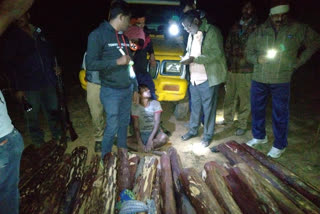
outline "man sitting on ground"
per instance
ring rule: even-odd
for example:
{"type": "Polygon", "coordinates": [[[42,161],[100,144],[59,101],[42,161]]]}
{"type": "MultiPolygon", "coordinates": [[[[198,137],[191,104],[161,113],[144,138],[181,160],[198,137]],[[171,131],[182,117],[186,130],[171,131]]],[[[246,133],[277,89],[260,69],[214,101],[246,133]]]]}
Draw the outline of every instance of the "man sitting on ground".
{"type": "Polygon", "coordinates": [[[162,146],[167,143],[168,137],[160,128],[160,120],[162,109],[159,101],[151,100],[151,94],[149,88],[145,85],[139,85],[140,104],[132,105],[132,114],[134,129],[134,136],[128,137],[127,143],[128,147],[134,150],[141,151],[149,152],[154,149],[162,146]]]}

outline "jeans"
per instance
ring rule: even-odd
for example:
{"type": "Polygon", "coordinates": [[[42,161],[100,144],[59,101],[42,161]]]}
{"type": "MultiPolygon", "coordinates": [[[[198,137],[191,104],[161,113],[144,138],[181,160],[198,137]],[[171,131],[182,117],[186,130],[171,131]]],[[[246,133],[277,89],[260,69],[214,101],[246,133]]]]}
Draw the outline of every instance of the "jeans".
{"type": "Polygon", "coordinates": [[[103,138],[102,143],[102,151],[101,156],[104,157],[106,153],[111,152],[114,138],[117,133],[117,146],[120,148],[127,148],[127,130],[130,120],[131,105],[132,101],[133,86],[132,85],[128,88],[121,88],[121,89],[102,86],[100,94],[101,103],[103,104],[106,115],[106,121],[107,125],[105,129],[103,138]]]}
{"type": "Polygon", "coordinates": [[[58,103],[56,91],[55,87],[49,87],[44,89],[33,91],[26,91],[26,98],[28,102],[32,105],[32,109],[30,112],[26,112],[25,114],[30,135],[33,143],[37,145],[44,143],[44,134],[43,130],[39,127],[39,113],[41,108],[47,119],[50,130],[53,138],[59,138],[61,132],[59,128],[57,128],[58,118],[57,112],[58,108],[58,103]]]}
{"type": "Polygon", "coordinates": [[[275,140],[274,141],[273,146],[279,149],[284,149],[288,145],[287,138],[288,133],[289,113],[290,87],[290,83],[272,84],[266,84],[252,81],[251,94],[251,100],[252,122],[252,133],[254,138],[259,139],[264,139],[266,135],[265,126],[266,110],[268,97],[272,95],[272,126],[275,140]]]}
{"type": "Polygon", "coordinates": [[[190,85],[191,101],[192,109],[190,118],[189,131],[191,134],[196,135],[198,131],[199,125],[200,125],[201,115],[204,114],[204,127],[203,140],[207,141],[211,140],[214,134],[215,123],[216,115],[217,104],[218,94],[219,85],[214,86],[210,87],[208,81],[198,85],[190,85]]]}
{"type": "Polygon", "coordinates": [[[0,146],[0,214],[19,214],[19,191],[18,187],[19,181],[19,177],[20,163],[22,152],[24,148],[24,145],[22,137],[18,131],[15,128],[11,133],[1,138],[0,137],[0,142],[7,140],[5,144],[0,146]]]}

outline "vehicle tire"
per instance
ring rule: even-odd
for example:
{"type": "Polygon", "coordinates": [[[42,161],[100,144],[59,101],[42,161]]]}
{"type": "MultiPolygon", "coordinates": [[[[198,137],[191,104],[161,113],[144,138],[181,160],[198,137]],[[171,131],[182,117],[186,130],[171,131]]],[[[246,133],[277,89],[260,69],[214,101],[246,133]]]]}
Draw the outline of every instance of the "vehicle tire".
{"type": "Polygon", "coordinates": [[[185,119],[188,114],[189,108],[189,103],[187,102],[180,102],[178,103],[177,103],[175,107],[174,114],[177,120],[181,120],[185,119]]]}

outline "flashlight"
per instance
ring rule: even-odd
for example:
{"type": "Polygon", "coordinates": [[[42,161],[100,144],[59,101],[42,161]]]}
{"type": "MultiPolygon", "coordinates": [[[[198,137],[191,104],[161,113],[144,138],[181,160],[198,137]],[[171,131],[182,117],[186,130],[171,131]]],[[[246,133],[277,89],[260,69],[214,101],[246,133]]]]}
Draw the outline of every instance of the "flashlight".
{"type": "Polygon", "coordinates": [[[169,28],[169,33],[173,36],[177,36],[179,33],[179,28],[177,24],[175,23],[174,23],[170,25],[169,28]]]}
{"type": "MultiPolygon", "coordinates": [[[[136,77],[133,67],[134,63],[131,59],[128,65],[129,67],[129,75],[131,79],[134,79],[136,77]]],[[[123,56],[126,55],[124,51],[122,50],[124,49],[118,48],[119,51],[123,56]]]]}
{"type": "Polygon", "coordinates": [[[266,57],[269,59],[274,59],[277,54],[277,50],[273,49],[271,49],[267,51],[267,53],[266,57]]]}

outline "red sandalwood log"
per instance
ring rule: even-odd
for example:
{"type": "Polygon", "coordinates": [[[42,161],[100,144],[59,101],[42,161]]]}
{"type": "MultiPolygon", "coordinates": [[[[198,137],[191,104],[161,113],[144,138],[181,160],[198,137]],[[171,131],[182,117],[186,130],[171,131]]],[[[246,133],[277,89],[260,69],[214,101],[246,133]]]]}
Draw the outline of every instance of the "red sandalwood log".
{"type": "Polygon", "coordinates": [[[176,214],[176,202],[175,202],[173,186],[172,175],[171,168],[170,159],[169,155],[165,154],[163,155],[162,155],[160,160],[161,166],[161,183],[160,181],[161,187],[161,193],[163,201],[163,213],[170,214],[176,214]]]}
{"type": "Polygon", "coordinates": [[[266,168],[263,166],[241,146],[237,143],[233,141],[218,145],[219,151],[223,153],[230,161],[237,163],[244,162],[260,174],[262,178],[267,180],[269,182],[275,187],[283,194],[293,202],[295,203],[297,207],[307,213],[320,213],[320,209],[315,205],[303,196],[288,186],[284,184],[266,168]]]}
{"type": "Polygon", "coordinates": [[[232,196],[232,194],[229,190],[227,185],[224,180],[225,179],[221,176],[223,175],[227,176],[228,174],[227,170],[224,168],[219,164],[215,162],[212,161],[205,164],[204,168],[206,172],[206,177],[205,181],[208,186],[219,203],[224,212],[225,213],[236,214],[240,214],[242,213],[236,202],[234,200],[232,196]]]}
{"type": "Polygon", "coordinates": [[[194,168],[187,168],[182,170],[181,174],[181,178],[184,189],[190,200],[195,209],[196,209],[197,213],[206,214],[222,214],[223,212],[216,199],[213,195],[209,188],[206,185],[194,168]]]}
{"type": "Polygon", "coordinates": [[[266,167],[283,182],[289,185],[312,202],[319,207],[320,207],[320,193],[318,189],[310,184],[305,182],[301,179],[297,175],[286,168],[279,163],[267,157],[267,156],[251,147],[250,147],[245,144],[241,144],[241,146],[260,162],[260,163],[266,167]]]}

